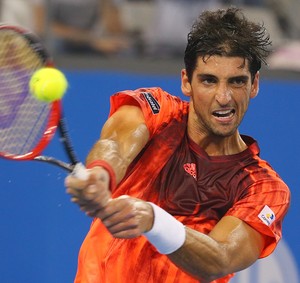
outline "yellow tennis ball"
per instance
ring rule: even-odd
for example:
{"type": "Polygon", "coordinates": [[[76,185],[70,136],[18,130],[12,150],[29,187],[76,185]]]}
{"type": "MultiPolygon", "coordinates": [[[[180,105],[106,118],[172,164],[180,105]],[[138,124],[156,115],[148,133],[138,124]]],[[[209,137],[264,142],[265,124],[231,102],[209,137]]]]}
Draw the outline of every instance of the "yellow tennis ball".
{"type": "Polygon", "coordinates": [[[62,72],[57,69],[50,67],[44,67],[34,72],[29,82],[29,89],[32,95],[38,100],[43,102],[50,103],[54,101],[59,100],[63,97],[68,87],[68,82],[65,76],[62,72]]]}

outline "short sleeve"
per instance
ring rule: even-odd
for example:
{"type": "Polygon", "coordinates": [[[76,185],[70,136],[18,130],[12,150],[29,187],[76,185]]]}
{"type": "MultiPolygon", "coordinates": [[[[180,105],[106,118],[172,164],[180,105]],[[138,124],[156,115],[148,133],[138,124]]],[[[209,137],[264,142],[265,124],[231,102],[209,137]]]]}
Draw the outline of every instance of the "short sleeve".
{"type": "Polygon", "coordinates": [[[169,123],[172,119],[176,119],[180,120],[187,111],[187,102],[183,101],[177,97],[173,96],[159,88],[142,88],[135,90],[128,90],[117,93],[111,96],[110,103],[111,106],[109,116],[113,115],[117,110],[117,109],[123,105],[135,105],[140,107],[144,115],[146,124],[150,133],[150,136],[153,136],[160,128],[169,123]]]}
{"type": "Polygon", "coordinates": [[[227,211],[226,215],[239,218],[259,232],[265,238],[265,245],[260,258],[265,257],[272,253],[282,236],[282,222],[288,210],[290,201],[290,192],[286,184],[278,177],[255,182],[248,190],[246,194],[240,199],[227,211]]]}

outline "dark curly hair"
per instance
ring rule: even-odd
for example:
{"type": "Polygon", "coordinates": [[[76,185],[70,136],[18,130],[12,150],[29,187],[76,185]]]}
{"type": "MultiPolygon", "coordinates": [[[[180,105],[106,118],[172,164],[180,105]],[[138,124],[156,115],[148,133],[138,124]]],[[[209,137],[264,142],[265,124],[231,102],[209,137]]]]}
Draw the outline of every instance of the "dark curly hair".
{"type": "Polygon", "coordinates": [[[262,62],[266,64],[266,59],[270,52],[269,48],[271,44],[270,37],[263,24],[254,23],[246,19],[244,15],[240,9],[233,7],[225,9],[221,9],[214,11],[206,11],[202,13],[194,24],[188,36],[188,41],[185,52],[184,59],[185,66],[188,78],[191,82],[192,74],[196,67],[198,57],[202,56],[203,61],[213,55],[233,57],[241,57],[249,61],[249,70],[253,79],[255,74],[261,67],[262,62]]]}

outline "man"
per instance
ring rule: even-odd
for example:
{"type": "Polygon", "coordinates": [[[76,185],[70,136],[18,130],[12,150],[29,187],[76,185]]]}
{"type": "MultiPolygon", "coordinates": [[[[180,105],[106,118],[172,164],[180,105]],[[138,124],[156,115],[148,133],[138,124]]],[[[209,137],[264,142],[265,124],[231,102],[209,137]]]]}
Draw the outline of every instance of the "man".
{"type": "Polygon", "coordinates": [[[84,212],[95,218],[80,251],[78,271],[75,282],[214,282],[221,283],[228,282],[234,272],[247,268],[257,260],[272,253],[281,237],[282,221],[288,209],[290,198],[289,189],[267,162],[260,158],[257,142],[249,136],[240,135],[238,128],[248,108],[250,100],[257,95],[259,88],[259,70],[269,51],[270,41],[264,27],[246,20],[238,9],[230,8],[213,12],[205,11],[194,25],[188,36],[188,42],[185,52],[185,69],[181,70],[182,92],[190,101],[184,101],[165,92],[159,88],[149,88],[120,92],[112,96],[110,117],[104,125],[100,138],[95,144],[87,158],[89,177],[83,180],[70,176],[66,179],[67,191],[84,212]]]}

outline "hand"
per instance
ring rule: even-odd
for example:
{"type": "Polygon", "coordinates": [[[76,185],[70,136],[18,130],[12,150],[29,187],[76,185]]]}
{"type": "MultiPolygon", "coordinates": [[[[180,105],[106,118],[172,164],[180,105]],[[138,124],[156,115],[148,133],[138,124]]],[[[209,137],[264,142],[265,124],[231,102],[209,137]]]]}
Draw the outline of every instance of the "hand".
{"type": "Polygon", "coordinates": [[[86,212],[87,215],[94,217],[98,210],[102,209],[106,206],[108,202],[111,197],[111,193],[109,188],[109,184],[110,180],[108,172],[104,169],[100,167],[95,167],[88,170],[88,176],[87,180],[82,180],[71,175],[68,176],[65,180],[65,185],[67,188],[66,192],[71,195],[71,201],[79,205],[81,210],[86,212]]]}
{"type": "Polygon", "coordinates": [[[152,228],[153,224],[154,218],[153,210],[150,204],[144,201],[124,195],[114,199],[111,199],[104,208],[100,210],[96,213],[96,217],[100,218],[105,226],[114,237],[119,238],[125,238],[125,239],[137,237],[143,233],[148,231],[152,228]]]}

